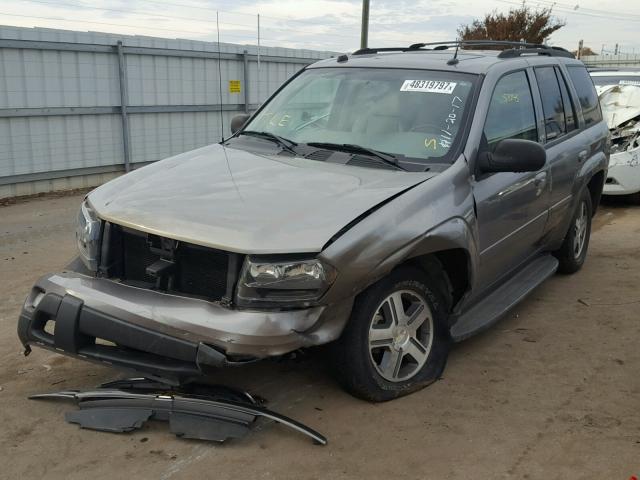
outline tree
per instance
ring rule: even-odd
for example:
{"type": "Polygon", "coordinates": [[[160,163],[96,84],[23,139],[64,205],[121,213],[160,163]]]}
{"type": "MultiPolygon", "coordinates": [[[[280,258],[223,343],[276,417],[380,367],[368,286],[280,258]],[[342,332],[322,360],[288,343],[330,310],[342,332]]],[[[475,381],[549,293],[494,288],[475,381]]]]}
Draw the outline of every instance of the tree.
{"type": "MultiPolygon", "coordinates": [[[[581,56],[591,56],[598,55],[598,53],[592,50],[590,47],[584,46],[581,50],[581,56]]],[[[574,56],[578,57],[578,52],[579,51],[575,50],[571,52],[575,55],[574,56]]]]}
{"type": "Polygon", "coordinates": [[[554,32],[565,26],[565,22],[559,20],[552,16],[552,8],[533,10],[523,3],[522,7],[511,8],[507,15],[494,11],[486,15],[482,20],[476,19],[469,25],[462,25],[458,30],[459,37],[463,40],[496,40],[523,41],[531,43],[542,44],[554,32]]]}

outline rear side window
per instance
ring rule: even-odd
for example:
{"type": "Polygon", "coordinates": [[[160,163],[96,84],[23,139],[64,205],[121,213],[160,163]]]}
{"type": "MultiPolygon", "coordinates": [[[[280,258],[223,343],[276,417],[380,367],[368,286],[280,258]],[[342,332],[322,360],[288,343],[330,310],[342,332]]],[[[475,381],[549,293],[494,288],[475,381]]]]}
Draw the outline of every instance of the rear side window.
{"type": "Polygon", "coordinates": [[[568,88],[564,76],[559,69],[555,66],[555,72],[559,83],[563,101],[564,105],[564,109],[566,122],[566,129],[568,133],[576,129],[576,118],[575,107],[568,91],[568,88]]]}
{"type": "Polygon", "coordinates": [[[602,116],[596,91],[592,80],[585,67],[579,66],[568,66],[567,68],[569,75],[578,95],[579,101],[581,105],[586,126],[589,126],[602,120],[602,116]]]}
{"type": "Polygon", "coordinates": [[[510,138],[514,138],[538,141],[535,112],[530,87],[526,73],[522,70],[507,75],[501,78],[496,85],[491,100],[484,129],[484,135],[490,151],[494,151],[499,141],[510,138]]]}
{"type": "Polygon", "coordinates": [[[535,68],[535,73],[541,96],[543,105],[544,120],[547,140],[552,140],[558,138],[566,133],[566,127],[564,111],[564,105],[558,81],[553,67],[535,68]]]}

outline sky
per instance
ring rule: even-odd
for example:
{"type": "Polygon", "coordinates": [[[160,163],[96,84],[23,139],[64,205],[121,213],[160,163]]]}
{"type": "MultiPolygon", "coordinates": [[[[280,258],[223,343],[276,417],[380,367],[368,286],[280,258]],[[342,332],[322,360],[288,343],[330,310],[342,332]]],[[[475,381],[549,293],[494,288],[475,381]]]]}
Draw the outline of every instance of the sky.
{"type": "MultiPolygon", "coordinates": [[[[258,13],[260,17],[260,45],[337,51],[353,51],[359,47],[362,0],[269,0],[265,1],[243,0],[1,0],[0,5],[0,25],[53,28],[211,41],[217,40],[216,15],[220,31],[220,42],[258,44],[258,13]]],[[[420,42],[454,40],[458,27],[495,10],[505,12],[522,4],[516,0],[371,0],[369,46],[402,46],[420,42]]],[[[554,2],[550,0],[529,0],[526,4],[534,8],[553,7],[553,14],[567,25],[551,36],[548,43],[575,50],[580,39],[596,52],[613,53],[617,42],[621,53],[640,53],[640,0],[586,0],[573,3],[569,0],[554,2]]]]}

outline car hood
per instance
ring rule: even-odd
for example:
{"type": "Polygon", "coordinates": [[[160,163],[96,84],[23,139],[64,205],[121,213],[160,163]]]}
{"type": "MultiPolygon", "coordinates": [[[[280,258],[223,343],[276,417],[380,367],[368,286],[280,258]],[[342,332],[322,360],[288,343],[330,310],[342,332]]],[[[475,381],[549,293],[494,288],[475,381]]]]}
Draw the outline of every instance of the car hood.
{"type": "Polygon", "coordinates": [[[299,158],[256,154],[219,145],[210,145],[150,165],[113,180],[93,191],[88,199],[101,218],[123,226],[187,242],[240,253],[289,253],[318,252],[344,226],[382,202],[432,177],[434,173],[414,173],[340,165],[299,158]]]}
{"type": "Polygon", "coordinates": [[[604,117],[610,129],[613,129],[621,126],[630,120],[635,119],[640,120],[640,86],[630,85],[614,85],[601,88],[599,92],[599,97],[604,117]]]}

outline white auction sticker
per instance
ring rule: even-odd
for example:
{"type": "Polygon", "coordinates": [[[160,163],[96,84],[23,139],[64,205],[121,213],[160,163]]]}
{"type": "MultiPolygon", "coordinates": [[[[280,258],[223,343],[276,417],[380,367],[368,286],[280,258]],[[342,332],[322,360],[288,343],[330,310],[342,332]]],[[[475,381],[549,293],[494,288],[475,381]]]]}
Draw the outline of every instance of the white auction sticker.
{"type": "Polygon", "coordinates": [[[412,92],[439,93],[448,94],[452,94],[457,84],[456,82],[437,81],[427,80],[405,80],[399,91],[412,92]]]}
{"type": "Polygon", "coordinates": [[[636,80],[620,80],[619,83],[621,85],[625,85],[640,86],[640,81],[636,80]]]}

